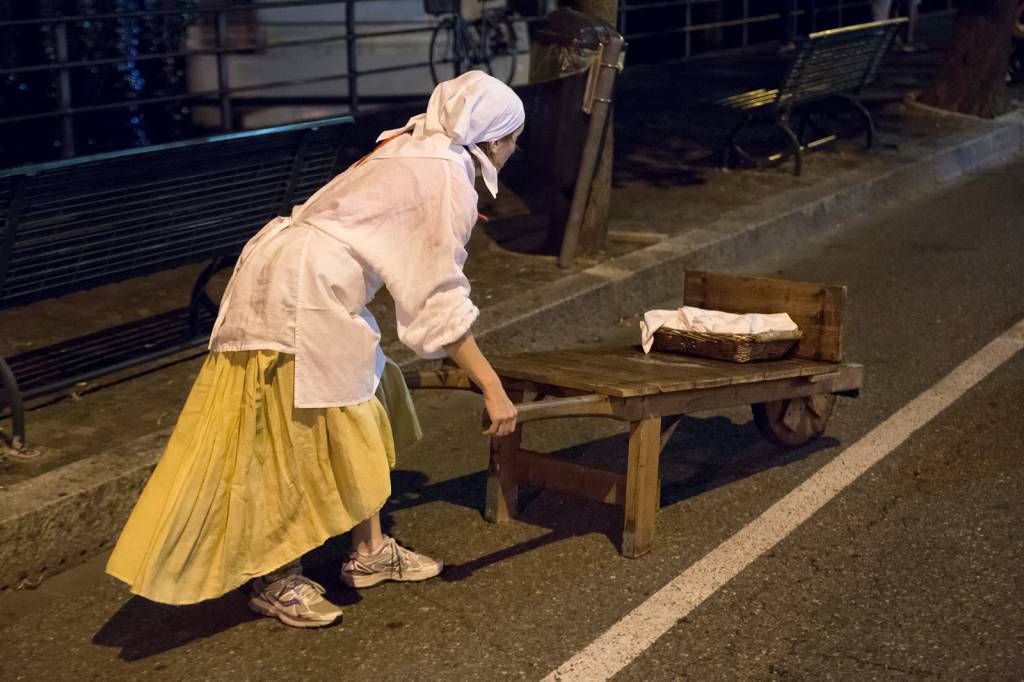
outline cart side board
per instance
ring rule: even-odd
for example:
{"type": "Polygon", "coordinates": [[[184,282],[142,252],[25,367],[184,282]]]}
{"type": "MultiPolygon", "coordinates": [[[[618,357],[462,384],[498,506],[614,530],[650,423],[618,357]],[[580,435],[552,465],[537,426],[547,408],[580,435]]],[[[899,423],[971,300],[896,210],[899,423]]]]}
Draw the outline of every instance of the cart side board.
{"type": "Polygon", "coordinates": [[[795,353],[795,357],[834,362],[841,362],[844,357],[843,331],[847,290],[845,286],[820,284],[778,279],[739,276],[722,273],[687,270],[685,274],[683,305],[741,314],[787,312],[803,333],[795,353]]]}

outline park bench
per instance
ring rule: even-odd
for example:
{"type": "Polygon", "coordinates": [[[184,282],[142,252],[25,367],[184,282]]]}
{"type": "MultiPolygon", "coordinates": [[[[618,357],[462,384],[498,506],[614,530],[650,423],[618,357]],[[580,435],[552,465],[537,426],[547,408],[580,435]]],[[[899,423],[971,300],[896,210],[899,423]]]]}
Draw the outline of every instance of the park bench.
{"type": "Polygon", "coordinates": [[[723,159],[726,167],[738,157],[759,167],[793,157],[795,176],[802,171],[802,152],[820,147],[843,135],[864,132],[867,148],[874,143],[874,127],[871,115],[860,101],[859,95],[863,88],[874,80],[879,65],[889,50],[897,30],[908,19],[899,18],[813,33],[799,41],[777,88],[751,90],[718,100],[717,104],[741,115],[741,120],[731,131],[724,146],[723,159]],[[753,126],[766,126],[781,133],[786,147],[781,151],[776,144],[762,151],[761,144],[743,136],[754,132],[753,126]],[[849,125],[842,117],[843,109],[854,115],[854,125],[849,125]],[[796,132],[792,124],[797,117],[799,121],[796,132]],[[808,140],[808,132],[819,136],[808,140]]]}
{"type": "Polygon", "coordinates": [[[11,409],[15,446],[25,443],[24,400],[206,343],[217,308],[205,290],[214,273],[232,264],[248,239],[271,218],[289,213],[338,171],[341,132],[352,119],[344,117],[231,134],[8,169],[0,173],[0,310],[186,265],[210,261],[195,282],[188,305],[168,313],[0,359],[0,405],[11,409]]]}
{"type": "MultiPolygon", "coordinates": [[[[536,398],[519,405],[518,428],[511,435],[492,438],[484,517],[498,523],[517,515],[519,486],[524,485],[561,492],[624,507],[621,553],[636,558],[653,548],[655,515],[660,505],[659,456],[679,423],[679,414],[751,404],[758,430],[771,442],[789,447],[801,446],[822,434],[839,395],[857,396],[863,381],[863,366],[844,362],[843,331],[846,287],[695,271],[686,272],[683,305],[737,313],[786,311],[804,333],[791,357],[758,362],[738,363],[663,352],[644,353],[638,346],[596,347],[530,353],[494,358],[491,363],[515,403],[530,393],[536,398]],[[523,424],[542,419],[604,417],[629,423],[625,472],[596,466],[560,453],[541,453],[521,448],[523,424]],[[664,417],[676,417],[668,428],[661,428],[664,417]]],[[[452,367],[433,371],[410,372],[405,375],[410,388],[473,388],[463,372],[452,367]]]]}

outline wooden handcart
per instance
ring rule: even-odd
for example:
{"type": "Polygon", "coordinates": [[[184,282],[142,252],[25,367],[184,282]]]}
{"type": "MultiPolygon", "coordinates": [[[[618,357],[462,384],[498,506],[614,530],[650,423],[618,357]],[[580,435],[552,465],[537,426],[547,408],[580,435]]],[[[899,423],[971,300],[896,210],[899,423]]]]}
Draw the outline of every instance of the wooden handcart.
{"type": "MultiPolygon", "coordinates": [[[[771,442],[796,447],[822,434],[839,395],[856,397],[863,381],[863,366],[843,361],[843,323],[846,287],[691,271],[685,277],[684,305],[737,313],[787,311],[804,333],[793,355],[783,359],[743,364],[668,353],[645,354],[637,347],[601,347],[523,354],[492,359],[492,363],[514,402],[531,393],[537,398],[519,405],[518,429],[508,436],[492,438],[484,517],[495,523],[516,516],[518,489],[523,484],[580,496],[625,507],[621,552],[628,557],[639,557],[653,548],[656,511],[659,507],[659,455],[680,420],[662,431],[662,419],[705,410],[751,404],[758,428],[771,442]],[[535,452],[521,447],[523,425],[533,421],[568,417],[606,417],[630,423],[626,472],[588,466],[552,453],[535,452]]],[[[410,387],[471,388],[463,373],[449,369],[411,377],[410,387]]]]}

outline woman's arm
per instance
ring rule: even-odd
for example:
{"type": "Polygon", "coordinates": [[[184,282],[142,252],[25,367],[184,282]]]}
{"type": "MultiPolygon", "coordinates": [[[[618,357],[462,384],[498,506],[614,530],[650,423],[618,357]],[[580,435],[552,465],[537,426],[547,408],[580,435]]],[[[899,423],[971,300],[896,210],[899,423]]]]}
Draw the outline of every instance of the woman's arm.
{"type": "Polygon", "coordinates": [[[482,389],[486,409],[492,423],[484,433],[490,435],[502,436],[507,435],[515,429],[517,410],[507,395],[497,375],[479,348],[472,333],[467,333],[462,339],[444,346],[446,352],[469,376],[472,381],[482,389]]]}

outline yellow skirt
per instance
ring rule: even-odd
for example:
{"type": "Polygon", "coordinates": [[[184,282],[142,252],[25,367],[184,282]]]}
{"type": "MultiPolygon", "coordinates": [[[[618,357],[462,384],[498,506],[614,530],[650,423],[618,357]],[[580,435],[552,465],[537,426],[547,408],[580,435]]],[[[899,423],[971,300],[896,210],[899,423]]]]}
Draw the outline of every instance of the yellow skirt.
{"type": "Polygon", "coordinates": [[[332,536],[342,534],[380,509],[390,494],[390,469],[395,463],[393,436],[387,415],[378,398],[354,406],[311,409],[294,408],[294,357],[271,351],[211,352],[201,369],[165,451],[141,495],[109,559],[106,572],[128,584],[132,592],[166,604],[188,604],[219,596],[304,555],[332,536]]]}

